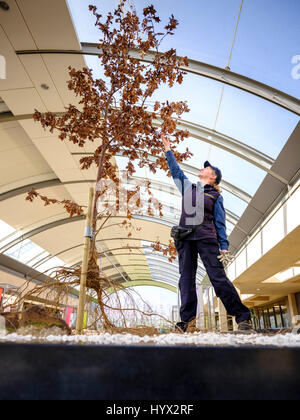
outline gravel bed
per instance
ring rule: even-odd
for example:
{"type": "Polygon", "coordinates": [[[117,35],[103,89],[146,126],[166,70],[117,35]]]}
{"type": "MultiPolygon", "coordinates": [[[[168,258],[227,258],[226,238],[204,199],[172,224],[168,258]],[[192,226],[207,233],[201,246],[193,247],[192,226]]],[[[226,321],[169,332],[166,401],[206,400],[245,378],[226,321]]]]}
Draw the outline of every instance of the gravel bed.
{"type": "Polygon", "coordinates": [[[261,334],[255,334],[207,333],[179,334],[175,333],[163,334],[155,336],[146,336],[142,337],[131,334],[112,334],[106,333],[82,335],[57,335],[56,331],[50,332],[38,337],[30,334],[26,335],[22,335],[14,333],[0,336],[0,343],[10,342],[21,343],[35,343],[76,345],[80,344],[91,345],[140,345],[163,346],[211,346],[209,347],[228,346],[238,347],[245,346],[257,346],[262,347],[267,346],[278,347],[282,348],[287,347],[300,348],[300,335],[291,333],[271,335],[261,334]]]}

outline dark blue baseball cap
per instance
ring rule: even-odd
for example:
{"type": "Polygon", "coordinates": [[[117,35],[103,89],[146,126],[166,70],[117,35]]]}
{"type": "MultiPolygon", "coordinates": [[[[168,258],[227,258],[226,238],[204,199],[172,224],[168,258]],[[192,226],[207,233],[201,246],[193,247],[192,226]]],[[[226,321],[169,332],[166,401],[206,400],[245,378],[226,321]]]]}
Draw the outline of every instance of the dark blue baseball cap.
{"type": "Polygon", "coordinates": [[[208,166],[212,168],[215,172],[217,176],[216,180],[216,184],[219,184],[220,183],[222,178],[222,174],[220,169],[211,165],[208,161],[205,161],[204,166],[204,168],[208,167],[208,166]]]}

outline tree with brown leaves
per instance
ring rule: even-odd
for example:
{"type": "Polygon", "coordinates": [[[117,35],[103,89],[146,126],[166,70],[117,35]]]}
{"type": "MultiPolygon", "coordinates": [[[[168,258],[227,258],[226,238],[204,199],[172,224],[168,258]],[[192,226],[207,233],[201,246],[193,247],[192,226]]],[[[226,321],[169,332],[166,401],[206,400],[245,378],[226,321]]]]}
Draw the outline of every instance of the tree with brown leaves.
{"type": "MultiPolygon", "coordinates": [[[[102,200],[105,194],[110,193],[111,184],[118,193],[114,209],[117,213],[124,204],[124,200],[120,199],[122,186],[118,169],[113,159],[117,154],[129,158],[126,169],[128,176],[134,175],[134,162],[141,168],[147,167],[154,174],[158,168],[168,172],[161,135],[165,133],[172,136],[174,146],[188,137],[189,132],[177,129],[177,121],[188,109],[186,102],[156,102],[151,109],[147,103],[164,83],[171,87],[175,84],[181,84],[185,73],[181,68],[188,65],[187,57],[178,59],[175,48],[161,54],[158,50],[165,37],[173,35],[179,23],[172,15],[163,32],[157,32],[156,27],[161,22],[154,7],[150,6],[144,9],[142,20],[133,9],[123,14],[127,0],[123,0],[115,11],[105,18],[98,13],[96,6],[88,6],[96,20],[95,24],[99,29],[101,37],[98,47],[99,51],[99,62],[104,74],[103,78],[95,79],[92,70],[87,68],[79,70],[69,67],[70,80],[67,85],[79,99],[79,106],[69,105],[64,114],[59,116],[53,113],[42,114],[37,109],[33,118],[52,133],[57,130],[62,141],[69,141],[82,147],[89,141],[95,144],[94,153],[80,160],[82,170],[88,169],[92,164],[98,167],[92,217],[92,237],[91,250],[95,252],[96,237],[100,230],[97,226],[98,221],[105,218],[102,228],[112,213],[112,209],[102,200]],[[142,61],[149,51],[155,51],[153,62],[147,64],[142,61]],[[140,59],[135,58],[131,51],[139,52],[140,59]]],[[[142,199],[134,200],[134,204],[130,206],[131,198],[141,193],[141,185],[136,185],[135,189],[130,191],[126,190],[126,219],[123,224],[127,225],[134,214],[146,212],[153,216],[152,204],[157,209],[162,218],[162,205],[152,197],[151,185],[148,181],[143,187],[150,198],[147,203],[146,210],[142,199]]],[[[31,201],[38,197],[44,201],[46,205],[57,203],[63,205],[70,216],[83,214],[83,207],[67,200],[61,201],[47,198],[32,189],[26,198],[31,201]]],[[[162,247],[159,242],[153,245],[154,250],[169,254],[171,260],[175,258],[176,251],[171,241],[168,247],[162,247]]],[[[179,163],[193,155],[188,149],[182,154],[176,151],[174,147],[174,153],[179,163]]]]}

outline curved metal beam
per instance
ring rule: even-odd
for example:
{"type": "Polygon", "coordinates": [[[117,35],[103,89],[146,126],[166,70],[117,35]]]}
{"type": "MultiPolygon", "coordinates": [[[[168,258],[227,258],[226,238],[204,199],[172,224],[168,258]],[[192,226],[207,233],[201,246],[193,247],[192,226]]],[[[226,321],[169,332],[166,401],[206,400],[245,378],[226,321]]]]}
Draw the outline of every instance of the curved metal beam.
{"type": "MultiPolygon", "coordinates": [[[[140,267],[140,269],[138,270],[146,269],[150,271],[151,278],[152,277],[155,277],[155,274],[152,276],[152,274],[157,272],[159,274],[166,277],[171,278],[172,278],[178,281],[180,276],[179,270],[174,267],[163,267],[162,265],[158,265],[154,267],[150,268],[147,264],[126,264],[124,265],[120,264],[116,264],[116,265],[117,266],[111,265],[101,269],[105,271],[113,269],[117,267],[123,269],[123,273],[125,273],[129,278],[131,274],[133,276],[140,275],[141,273],[142,272],[136,271],[131,273],[127,273],[127,271],[123,268],[130,267],[140,267]],[[174,276],[170,276],[170,274],[174,274],[174,276]]],[[[200,280],[200,278],[197,279],[200,280]]]]}
{"type": "MultiPolygon", "coordinates": [[[[47,181],[43,181],[31,184],[25,185],[16,189],[7,191],[4,193],[0,194],[0,202],[9,199],[25,194],[31,189],[40,189],[52,187],[87,183],[94,183],[96,179],[90,180],[81,180],[75,181],[61,182],[58,178],[56,179],[47,181]]],[[[181,196],[177,188],[165,183],[151,180],[151,189],[167,193],[174,196],[181,197],[181,196]]],[[[235,214],[228,209],[226,209],[226,214],[228,222],[234,225],[238,222],[240,218],[235,214]]],[[[127,185],[134,185],[138,182],[143,182],[147,179],[139,177],[129,177],[127,185]]]]}
{"type": "MultiPolygon", "coordinates": [[[[14,246],[25,240],[43,232],[57,227],[63,225],[76,222],[85,220],[85,215],[80,216],[75,216],[71,218],[66,218],[55,221],[38,227],[27,232],[20,233],[17,238],[16,238],[7,244],[0,248],[0,253],[5,253],[14,246]]],[[[165,220],[159,218],[151,217],[147,215],[143,216],[139,215],[134,215],[133,219],[146,221],[172,227],[174,222],[165,220]]],[[[111,218],[121,218],[121,216],[111,216],[111,218]]],[[[122,239],[130,239],[125,237],[122,239]]]]}
{"type": "MultiPolygon", "coordinates": [[[[81,243],[79,244],[71,247],[67,249],[63,250],[58,253],[54,255],[51,255],[46,258],[37,265],[33,266],[36,268],[42,264],[53,258],[57,257],[66,252],[68,252],[80,247],[81,247],[85,244],[81,243]]],[[[106,238],[108,239],[103,239],[95,242],[98,242],[96,243],[115,241],[120,241],[124,240],[133,241],[137,241],[149,243],[153,243],[153,241],[150,241],[145,239],[137,238],[106,238]]],[[[148,245],[150,246],[143,246],[143,248],[149,248],[152,246],[148,245]]],[[[104,252],[108,252],[111,250],[104,250],[104,252]]],[[[161,245],[165,246],[169,245],[163,244],[161,245]]],[[[133,250],[136,247],[132,247],[133,250]]]]}
{"type": "MultiPolygon", "coordinates": [[[[151,189],[167,193],[171,195],[178,196],[176,197],[181,198],[181,195],[178,189],[169,184],[164,182],[151,180],[151,189]]],[[[239,221],[240,217],[228,209],[226,207],[226,214],[228,222],[229,222],[234,225],[239,221]]],[[[128,184],[132,185],[136,185],[136,182],[145,182],[146,178],[137,177],[131,176],[133,177],[128,178],[128,184]]],[[[182,210],[177,209],[177,210],[181,211],[182,210]]]]}
{"type": "MultiPolygon", "coordinates": [[[[132,287],[145,286],[159,287],[165,289],[169,290],[177,294],[177,289],[176,287],[169,284],[153,280],[151,281],[147,279],[143,280],[142,279],[140,280],[136,280],[121,284],[120,290],[132,287]]],[[[115,291],[111,289],[107,289],[107,292],[109,295],[114,293],[115,291]]]]}
{"type": "MultiPolygon", "coordinates": [[[[244,160],[266,172],[280,181],[285,184],[289,184],[287,180],[278,174],[271,170],[271,168],[274,163],[274,159],[260,151],[244,143],[216,131],[192,122],[182,120],[178,120],[178,130],[183,129],[187,129],[191,133],[192,137],[201,141],[222,149],[244,160]]],[[[16,117],[9,113],[0,116],[0,123],[9,121],[31,119],[33,115],[21,115],[16,117]]],[[[86,153],[76,152],[72,155],[83,155],[86,153]]],[[[58,115],[64,115],[64,113],[55,113],[58,115]]],[[[223,180],[223,185],[229,184],[223,180]]],[[[122,154],[118,155],[122,157],[122,154]]]]}
{"type": "MultiPolygon", "coordinates": [[[[220,184],[224,189],[237,197],[248,204],[249,204],[252,198],[252,196],[246,192],[237,187],[222,179],[221,184],[220,184]]],[[[184,172],[185,172],[192,175],[197,176],[199,175],[199,169],[190,165],[183,163],[180,164],[180,165],[184,172]]],[[[77,152],[73,153],[70,154],[74,155],[92,155],[92,153],[84,153],[77,152]]],[[[148,154],[148,157],[150,161],[154,163],[157,159],[155,157],[148,154]]],[[[121,152],[115,154],[119,157],[124,157],[121,152]]]]}
{"type": "MultiPolygon", "coordinates": [[[[244,160],[266,172],[287,185],[288,181],[270,169],[275,161],[273,158],[258,150],[242,142],[224,134],[192,122],[187,121],[181,120],[177,120],[177,130],[188,130],[193,138],[212,145],[228,152],[244,160]]],[[[81,155],[81,152],[71,154],[77,155],[75,154],[81,155]]],[[[158,126],[161,124],[154,124],[158,126]]],[[[118,155],[122,157],[122,154],[118,155]]]]}
{"type": "MultiPolygon", "coordinates": [[[[119,256],[124,257],[131,256],[129,257],[136,256],[141,256],[146,258],[148,265],[144,265],[142,266],[150,268],[150,264],[157,262],[157,268],[162,264],[166,265],[168,270],[171,267],[179,273],[179,266],[178,261],[172,263],[168,261],[168,257],[161,255],[154,255],[152,254],[148,255],[147,253],[143,254],[135,253],[131,253],[127,253],[113,254],[109,257],[117,257],[119,256]],[[161,259],[166,259],[162,262],[161,259]]],[[[198,268],[203,276],[206,274],[204,267],[200,258],[198,260],[198,268]]],[[[133,266],[137,266],[140,264],[123,265],[119,263],[115,265],[119,268],[133,266]]],[[[103,267],[103,271],[114,268],[113,264],[103,267]]],[[[81,260],[72,265],[72,268],[82,264],[81,260]]],[[[134,262],[131,259],[130,262],[134,262]]],[[[138,259],[137,262],[141,262],[138,259]]]]}
{"type": "Polygon", "coordinates": [[[224,134],[200,125],[186,121],[180,120],[178,125],[178,129],[187,129],[190,133],[192,137],[209,144],[222,149],[246,161],[264,171],[284,184],[288,185],[288,181],[280,175],[275,172],[271,169],[275,161],[273,158],[250,146],[224,134]]]}
{"type": "MultiPolygon", "coordinates": [[[[178,285],[179,277],[173,276],[169,274],[169,275],[158,273],[154,275],[147,276],[147,274],[140,272],[133,276],[133,278],[138,280],[140,278],[146,278],[150,280],[158,278],[160,279],[161,278],[163,282],[165,282],[171,284],[178,285]]],[[[121,275],[116,274],[115,275],[107,276],[110,280],[115,282],[122,278],[122,282],[125,279],[119,276],[121,275]]],[[[128,280],[125,282],[132,280],[128,275],[128,280]]]]}
{"type": "MultiPolygon", "coordinates": [[[[146,258],[148,262],[148,263],[152,264],[152,261],[155,265],[156,261],[158,264],[156,265],[159,265],[159,263],[166,264],[176,267],[176,269],[179,273],[179,264],[178,259],[175,261],[171,263],[168,261],[168,257],[161,255],[150,254],[149,257],[146,253],[146,258]],[[162,259],[165,258],[165,260],[162,259]]],[[[199,256],[198,258],[198,269],[199,267],[201,271],[206,272],[204,268],[204,266],[199,256]]]]}
{"type": "MultiPolygon", "coordinates": [[[[144,274],[146,273],[137,273],[134,277],[133,279],[129,278],[126,282],[129,282],[130,280],[138,280],[142,278],[143,279],[154,280],[158,279],[165,283],[173,285],[177,287],[178,285],[179,280],[178,276],[173,276],[169,275],[167,276],[163,275],[160,273],[156,274],[153,276],[148,276],[144,274]]],[[[111,281],[123,283],[124,279],[117,274],[108,277],[111,281]]]]}
{"type": "Polygon", "coordinates": [[[14,198],[20,195],[26,194],[30,189],[43,189],[57,186],[61,186],[77,184],[90,183],[95,183],[95,179],[91,180],[81,180],[75,181],[61,182],[59,178],[55,178],[55,179],[28,184],[12,190],[10,190],[0,194],[0,202],[9,199],[14,198]]]}
{"type": "MultiPolygon", "coordinates": [[[[298,115],[300,115],[300,101],[294,97],[265,84],[237,73],[232,72],[228,69],[225,69],[194,60],[189,60],[189,67],[182,67],[184,71],[200,76],[212,79],[219,82],[229,85],[247,92],[273,103],[298,115]]],[[[81,43],[81,50],[20,50],[15,52],[19,55],[42,54],[74,54],[98,56],[101,52],[96,43],[81,43]]],[[[142,59],[138,50],[133,49],[131,52],[131,56],[143,62],[152,63],[157,52],[150,52],[142,59]]]]}
{"type": "Polygon", "coordinates": [[[190,133],[192,137],[201,141],[212,145],[222,149],[260,168],[265,171],[267,171],[271,168],[275,161],[273,158],[258,150],[236,139],[199,124],[180,119],[178,122],[179,129],[187,129],[190,133]]]}
{"type": "Polygon", "coordinates": [[[81,216],[77,216],[70,218],[66,218],[62,219],[43,225],[24,233],[19,234],[19,236],[1,248],[0,249],[0,253],[4,253],[16,245],[38,234],[50,229],[63,225],[76,222],[85,220],[85,216],[83,215],[81,216]]]}
{"type": "MultiPolygon", "coordinates": [[[[240,199],[244,201],[248,204],[251,200],[251,195],[240,189],[231,184],[223,179],[221,180],[221,186],[226,190],[240,199]]],[[[197,176],[199,173],[199,169],[187,164],[181,163],[181,166],[184,171],[192,175],[197,176]]],[[[264,170],[272,175],[278,179],[285,184],[289,184],[286,180],[265,167],[264,170]]],[[[16,120],[31,119],[32,115],[21,115],[17,117],[12,116],[10,120],[16,120]]],[[[75,156],[78,155],[84,156],[85,155],[92,155],[92,153],[74,152],[70,154],[75,156]]],[[[156,158],[154,156],[148,155],[150,161],[155,162],[156,158]]],[[[116,156],[123,157],[122,153],[117,153],[116,156]]],[[[254,162],[250,162],[256,166],[260,166],[254,162]]],[[[59,114],[64,114],[62,113],[56,113],[59,114]]],[[[0,117],[0,122],[2,120],[0,117]]],[[[245,158],[245,160],[250,160],[245,158]]]]}

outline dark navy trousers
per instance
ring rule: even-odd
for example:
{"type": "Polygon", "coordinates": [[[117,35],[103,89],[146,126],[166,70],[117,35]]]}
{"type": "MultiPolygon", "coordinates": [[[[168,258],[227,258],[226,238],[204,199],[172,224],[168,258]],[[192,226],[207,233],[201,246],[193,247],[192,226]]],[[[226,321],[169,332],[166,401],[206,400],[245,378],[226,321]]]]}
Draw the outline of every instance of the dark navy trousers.
{"type": "Polygon", "coordinates": [[[197,264],[198,254],[199,254],[216,294],[222,301],[228,314],[235,317],[237,323],[251,319],[250,311],[242,302],[235,288],[226,275],[223,265],[217,257],[220,253],[217,239],[209,238],[208,239],[176,241],[176,247],[178,252],[180,277],[179,285],[181,298],[181,303],[180,314],[182,322],[189,322],[196,318],[197,304],[196,281],[197,264]]]}

